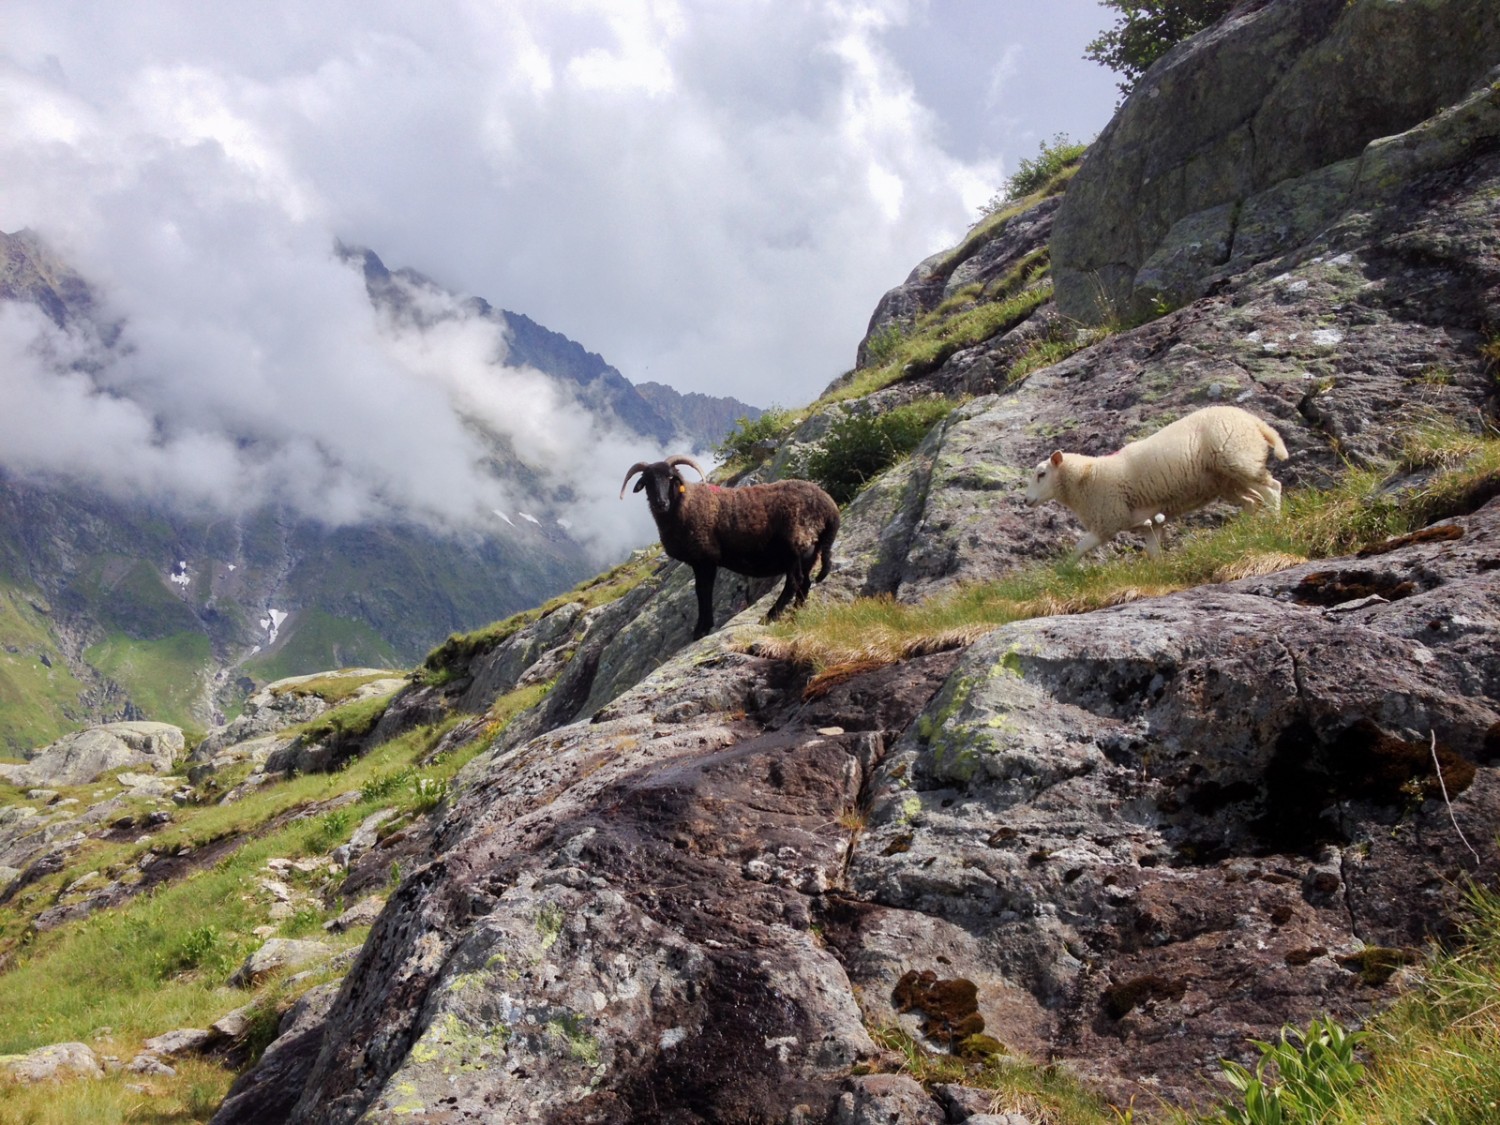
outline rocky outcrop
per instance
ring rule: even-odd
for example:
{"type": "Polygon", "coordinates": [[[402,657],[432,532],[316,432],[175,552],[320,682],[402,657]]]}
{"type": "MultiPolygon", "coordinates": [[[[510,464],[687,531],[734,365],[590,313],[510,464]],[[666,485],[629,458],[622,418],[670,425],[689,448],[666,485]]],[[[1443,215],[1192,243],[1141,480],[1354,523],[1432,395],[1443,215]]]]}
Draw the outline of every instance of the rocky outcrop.
{"type": "Polygon", "coordinates": [[[1115,118],[1101,134],[1062,202],[1052,245],[1058,307],[1067,316],[1094,321],[1147,314],[1162,303],[1175,307],[1203,295],[1224,277],[1294,249],[1363,204],[1403,191],[1415,177],[1495,148],[1500,138],[1500,89],[1493,68],[1500,64],[1500,10],[1486,0],[1439,0],[1418,4],[1391,4],[1368,0],[1271,0],[1241,6],[1229,18],[1174,49],[1147,72],[1115,118]]]}
{"type": "Polygon", "coordinates": [[[0,781],[17,786],[68,786],[89,784],[109,771],[126,767],[164,773],[171,769],[186,744],[180,728],[163,723],[141,722],[123,722],[99,726],[68,736],[31,753],[27,762],[21,765],[0,764],[0,781]]]}
{"type": "MultiPolygon", "coordinates": [[[[791,668],[737,651],[732,630],[684,652],[592,717],[472,765],[431,846],[434,858],[394,895],[328,1015],[322,1045],[288,1121],[384,1120],[467,1105],[520,1120],[638,1120],[651,1113],[688,1119],[833,1121],[904,1094],[850,1076],[882,1056],[866,1029],[900,1024],[939,1050],[975,1034],[1034,1057],[1063,1059],[1123,1099],[1146,1088],[1177,1101],[1203,1097],[1217,1059],[1316,1011],[1354,1020],[1390,996],[1413,952],[1455,907],[1461,877],[1493,878],[1499,808],[1500,501],[1435,535],[1365,560],[1332,560],[1092,614],[1012,625],[970,648],[857,677],[807,701],[791,668]],[[932,999],[968,995],[967,1015],[932,999]]],[[[885,1120],[945,1119],[930,1098],[885,1120]]]]}
{"type": "Polygon", "coordinates": [[[27,1084],[76,1078],[100,1078],[105,1073],[94,1052],[86,1043],[70,1042],[49,1045],[18,1055],[0,1056],[0,1076],[9,1081],[27,1084]]]}

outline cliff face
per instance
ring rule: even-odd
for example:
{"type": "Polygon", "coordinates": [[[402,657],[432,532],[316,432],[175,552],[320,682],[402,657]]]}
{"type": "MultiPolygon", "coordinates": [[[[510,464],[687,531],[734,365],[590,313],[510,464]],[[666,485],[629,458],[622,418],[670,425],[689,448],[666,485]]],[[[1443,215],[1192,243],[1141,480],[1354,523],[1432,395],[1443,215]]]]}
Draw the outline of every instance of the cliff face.
{"type": "MultiPolygon", "coordinates": [[[[533,667],[569,654],[550,696],[476,760],[417,852],[431,857],[395,894],[341,989],[314,998],[214,1120],[963,1121],[963,1098],[882,1073],[871,1028],[900,1025],[941,1051],[981,1031],[1011,1050],[1066,1062],[1118,1098],[1202,1100],[1219,1056],[1243,1056],[1247,1039],[1323,1012],[1354,1021],[1391,998],[1411,950],[1448,929],[1465,878],[1494,879],[1500,811],[1500,509],[1491,480],[1434,533],[1357,558],[1259,563],[1268,573],[1094,612],[1006,625],[966,647],[815,685],[763,644],[750,612],[693,646],[690,576],[674,566],[603,609],[565,607],[462,661],[445,687],[408,690],[386,715],[392,729],[456,709],[476,715],[447,735],[454,745],[480,735],[486,706],[533,667]]],[[[1237,401],[1277,425],[1293,456],[1275,470],[1290,492],[1394,456],[1424,419],[1493,420],[1495,371],[1483,348],[1500,317],[1500,137],[1493,5],[1251,4],[1154,68],[1097,144],[1061,203],[1043,201],[986,239],[926,262],[875,313],[869,342],[1050,244],[1058,303],[857,403],[830,407],[806,422],[778,463],[848,410],[883,411],[930,390],[977,393],[849,506],[823,598],[887,593],[909,602],[1055,554],[1076,533],[1066,513],[1023,509],[1026,469],[1056,446],[1100,454],[1206,402],[1237,401]],[[1018,379],[1012,364],[1030,342],[1072,338],[1098,282],[1117,307],[1160,293],[1183,307],[1018,379]]],[[[721,615],[745,606],[742,581],[720,590],[721,615]]]]}

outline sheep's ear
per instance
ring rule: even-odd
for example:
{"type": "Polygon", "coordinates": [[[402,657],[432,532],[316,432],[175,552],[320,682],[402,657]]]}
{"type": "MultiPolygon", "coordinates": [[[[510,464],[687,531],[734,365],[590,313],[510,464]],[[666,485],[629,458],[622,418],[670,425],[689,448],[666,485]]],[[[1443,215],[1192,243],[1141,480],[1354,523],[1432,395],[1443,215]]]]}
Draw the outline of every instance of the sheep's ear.
{"type": "Polygon", "coordinates": [[[646,483],[646,479],[645,475],[642,475],[633,488],[631,492],[638,492],[642,491],[646,483]]]}
{"type": "Polygon", "coordinates": [[[1049,460],[1052,466],[1056,467],[1061,465],[1063,458],[1063,454],[1061,450],[1055,450],[1050,456],[1049,460]]]}

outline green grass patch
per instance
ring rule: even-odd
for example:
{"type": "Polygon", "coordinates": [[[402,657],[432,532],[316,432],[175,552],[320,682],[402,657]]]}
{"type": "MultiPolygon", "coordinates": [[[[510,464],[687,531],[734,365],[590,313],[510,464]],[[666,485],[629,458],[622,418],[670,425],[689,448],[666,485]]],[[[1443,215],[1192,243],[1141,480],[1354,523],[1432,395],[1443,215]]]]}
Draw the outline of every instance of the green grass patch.
{"type": "Polygon", "coordinates": [[[1446,516],[1471,510],[1500,487],[1500,438],[1463,431],[1436,419],[1415,429],[1398,463],[1383,470],[1350,471],[1330,490],[1303,489],[1285,495],[1280,519],[1264,512],[1240,513],[1216,528],[1189,532],[1161,556],[1127,555],[1090,565],[1065,562],[1026,568],[993,582],[974,583],[918,604],[904,604],[887,597],[811,603],[789,620],[776,623],[755,643],[757,651],[804,663],[820,673],[837,675],[967,643],[998,626],[1031,617],[1082,612],[1208,583],[1226,581],[1275,570],[1304,560],[1346,553],[1415,530],[1446,516]],[[1396,487],[1394,477],[1418,467],[1431,473],[1419,486],[1396,487]]]}
{"type": "Polygon", "coordinates": [[[285,733],[289,735],[299,735],[307,741],[315,741],[331,737],[347,739],[363,737],[373,730],[389,704],[392,696],[379,696],[373,698],[344,703],[305,723],[289,728],[285,733]]]}
{"type": "Polygon", "coordinates": [[[1052,296],[1052,283],[1042,277],[1043,269],[1037,266],[1027,277],[1018,291],[1000,300],[986,301],[959,312],[938,316],[935,312],[924,315],[892,350],[890,357],[881,365],[862,369],[820,399],[821,404],[863,397],[903,379],[935,370],[955,353],[1010,330],[1023,321],[1052,296]]]}
{"type": "Polygon", "coordinates": [[[0,581],[0,756],[19,757],[20,751],[41,746],[85,724],[69,721],[69,715],[82,715],[84,686],[71,673],[52,634],[50,620],[41,608],[40,596],[0,581]]]}
{"type": "Polygon", "coordinates": [[[117,632],[84,651],[85,660],[107,678],[120,685],[147,720],[169,723],[197,732],[202,732],[204,723],[193,711],[202,698],[201,685],[213,658],[210,639],[202,632],[184,632],[142,641],[117,632]]]}
{"type": "MultiPolygon", "coordinates": [[[[169,1079],[153,1078],[143,1084],[142,1076],[123,1070],[98,1079],[0,1087],[0,1125],[188,1125],[207,1122],[221,1103],[234,1078],[234,1071],[216,1062],[189,1058],[172,1061],[177,1076],[169,1079]]],[[[91,1043],[97,1052],[119,1054],[111,1040],[107,1038],[91,1043]]]]}
{"type": "Polygon", "coordinates": [[[1055,364],[1097,343],[1120,329],[1120,325],[1112,323],[1092,328],[1071,328],[1060,335],[1052,334],[1035,342],[1013,362],[1007,374],[1007,383],[1012,384],[1017,383],[1035,371],[1055,364]]]}
{"type": "Polygon", "coordinates": [[[394,648],[366,623],[332,615],[317,608],[298,612],[284,627],[287,635],[274,651],[256,655],[243,665],[243,671],[261,684],[338,667],[363,667],[398,668],[401,663],[394,648]]]}
{"type": "Polygon", "coordinates": [[[462,673],[474,658],[493,649],[528,625],[569,603],[577,603],[588,609],[615,601],[640,585],[655,573],[661,556],[659,546],[652,548],[538,607],[527,610],[472,632],[452,635],[429,654],[419,670],[423,683],[439,685],[462,673]]]}
{"type": "Polygon", "coordinates": [[[1016,172],[1007,180],[1005,192],[991,201],[990,209],[997,209],[1007,200],[1022,198],[1035,194],[1044,197],[1056,193],[1079,169],[1088,144],[1072,141],[1066,134],[1057,133],[1050,142],[1040,142],[1036,157],[1021,159],[1016,172]]]}
{"type": "MultiPolygon", "coordinates": [[[[437,760],[423,761],[452,723],[411,731],[380,746],[339,773],[304,776],[262,787],[235,804],[181,808],[177,821],[154,835],[148,847],[157,854],[174,854],[232,838],[235,847],[212,864],[110,911],[11,945],[6,973],[0,974],[0,1053],[16,1053],[56,1041],[90,1041],[106,1022],[126,1058],[145,1038],[179,1026],[203,1026],[252,998],[248,992],[227,988],[228,973],[261,941],[251,931],[267,922],[268,899],[255,888],[268,858],[323,855],[344,841],[367,814],[392,806],[409,818],[432,808],[446,793],[450,778],[484,747],[478,740],[437,760]],[[351,792],[357,800],[315,815],[292,815],[351,792]],[[381,783],[395,773],[402,784],[381,783]]],[[[89,869],[124,871],[140,857],[148,845],[110,845],[94,842],[81,847],[44,896],[89,869]]],[[[322,914],[314,911],[281,927],[306,933],[321,929],[322,914]]],[[[0,916],[20,917],[29,907],[15,901],[0,910],[0,916]]]]}
{"type": "Polygon", "coordinates": [[[926,1049],[899,1027],[871,1028],[871,1037],[883,1048],[902,1057],[901,1070],[929,1089],[944,1084],[957,1084],[994,1093],[989,1113],[1024,1115],[1028,1120],[1058,1125],[1119,1125],[1130,1120],[1129,1110],[1118,1110],[1089,1089],[1063,1066],[1034,1064],[1025,1059],[1004,1053],[1001,1045],[984,1035],[973,1037],[984,1041],[993,1050],[972,1052],[967,1056],[935,1053],[926,1049]]]}

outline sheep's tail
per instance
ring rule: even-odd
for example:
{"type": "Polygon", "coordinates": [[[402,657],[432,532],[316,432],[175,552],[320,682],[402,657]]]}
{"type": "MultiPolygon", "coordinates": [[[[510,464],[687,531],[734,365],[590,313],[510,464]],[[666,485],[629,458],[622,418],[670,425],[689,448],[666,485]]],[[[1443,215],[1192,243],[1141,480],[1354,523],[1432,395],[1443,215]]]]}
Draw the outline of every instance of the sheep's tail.
{"type": "Polygon", "coordinates": [[[1278,460],[1286,460],[1290,455],[1279,433],[1265,421],[1257,419],[1261,434],[1278,460]]]}

